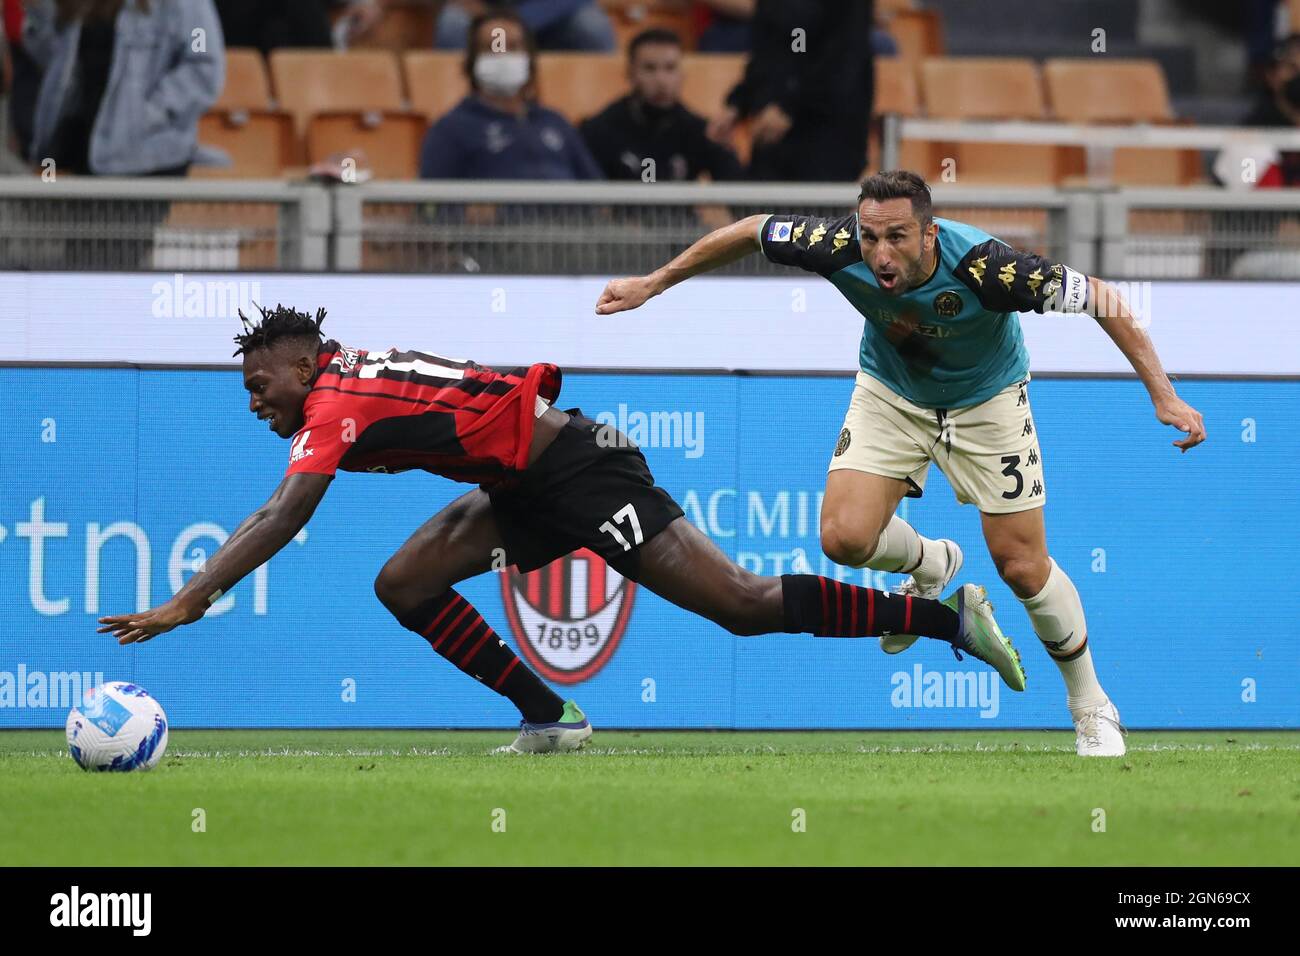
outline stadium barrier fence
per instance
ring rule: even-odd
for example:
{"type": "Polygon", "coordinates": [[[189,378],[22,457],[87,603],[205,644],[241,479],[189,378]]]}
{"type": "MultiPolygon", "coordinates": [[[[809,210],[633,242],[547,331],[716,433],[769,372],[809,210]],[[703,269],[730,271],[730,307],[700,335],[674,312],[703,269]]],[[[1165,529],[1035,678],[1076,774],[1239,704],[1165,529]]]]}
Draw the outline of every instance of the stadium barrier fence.
{"type": "MultiPolygon", "coordinates": [[[[0,269],[96,271],[344,271],[445,274],[622,275],[643,273],[666,261],[710,229],[757,212],[787,211],[839,217],[851,208],[856,193],[853,185],[473,182],[377,182],[333,186],[263,181],[226,182],[150,179],[64,179],[52,184],[25,177],[0,177],[0,269]]],[[[1088,190],[975,188],[940,184],[933,189],[937,214],[977,225],[1007,242],[1114,279],[1300,279],[1300,190],[1230,191],[1211,188],[1088,190]]],[[[725,276],[779,275],[783,268],[751,255],[719,271],[725,276]]]]}

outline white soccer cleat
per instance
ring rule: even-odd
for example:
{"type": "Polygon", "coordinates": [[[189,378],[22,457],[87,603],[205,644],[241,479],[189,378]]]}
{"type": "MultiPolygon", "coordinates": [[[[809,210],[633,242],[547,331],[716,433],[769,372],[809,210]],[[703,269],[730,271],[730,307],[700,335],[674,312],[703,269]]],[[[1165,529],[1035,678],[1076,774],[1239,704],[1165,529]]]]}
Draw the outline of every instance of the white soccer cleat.
{"type": "Polygon", "coordinates": [[[1082,711],[1074,720],[1076,735],[1076,752],[1078,756],[1093,757],[1120,757],[1126,754],[1125,736],[1127,732],[1121,723],[1118,711],[1108,700],[1105,704],[1082,711]]]}
{"type": "MultiPolygon", "coordinates": [[[[949,539],[941,539],[939,543],[944,545],[947,555],[947,565],[943,577],[929,586],[921,586],[912,575],[895,590],[897,594],[937,601],[963,565],[963,554],[957,543],[949,539]]],[[[898,654],[908,649],[920,636],[913,634],[892,634],[879,637],[880,648],[887,654],[898,654]]]]}
{"type": "Polygon", "coordinates": [[[559,721],[548,723],[537,723],[521,722],[519,734],[512,744],[497,748],[494,752],[503,753],[529,754],[574,751],[581,749],[592,735],[593,731],[589,721],[574,701],[565,701],[564,709],[559,721]]]}

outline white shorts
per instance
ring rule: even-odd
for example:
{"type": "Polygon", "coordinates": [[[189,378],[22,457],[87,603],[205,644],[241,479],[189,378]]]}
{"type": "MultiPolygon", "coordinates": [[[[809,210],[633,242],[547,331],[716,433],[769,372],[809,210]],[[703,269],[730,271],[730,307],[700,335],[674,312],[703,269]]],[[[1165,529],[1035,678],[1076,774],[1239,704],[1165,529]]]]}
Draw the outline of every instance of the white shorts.
{"type": "Polygon", "coordinates": [[[913,487],[908,496],[921,497],[930,461],[939,465],[962,504],[975,504],[983,513],[1015,513],[1044,505],[1045,497],[1042,459],[1027,393],[1029,378],[1007,388],[980,404],[952,410],[928,409],[915,405],[872,376],[859,371],[854,391],[828,470],[851,469],[908,481],[913,487]]]}

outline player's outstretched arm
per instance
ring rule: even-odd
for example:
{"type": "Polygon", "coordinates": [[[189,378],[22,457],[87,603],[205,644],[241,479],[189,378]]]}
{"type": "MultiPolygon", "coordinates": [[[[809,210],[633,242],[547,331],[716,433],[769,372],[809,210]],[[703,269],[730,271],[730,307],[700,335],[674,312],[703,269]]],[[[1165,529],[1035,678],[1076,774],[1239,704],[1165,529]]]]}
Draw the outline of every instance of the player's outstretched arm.
{"type": "Polygon", "coordinates": [[[759,229],[767,215],[755,215],[709,233],[667,264],[649,275],[610,280],[596,303],[595,313],[605,315],[637,308],[651,298],[692,276],[718,268],[760,250],[759,229]]]}
{"type": "Polygon", "coordinates": [[[1202,415],[1178,396],[1164,369],[1150,338],[1135,320],[1127,305],[1117,291],[1103,281],[1090,276],[1088,280],[1088,300],[1093,306],[1090,311],[1106,333],[1126,357],[1147,389],[1154,406],[1157,419],[1164,424],[1173,426],[1186,433],[1186,437],[1172,443],[1184,452],[1206,440],[1206,431],[1202,415]]]}
{"type": "Polygon", "coordinates": [[[332,479],[330,475],[301,473],[287,476],[266,504],[245,519],[222,546],[206,563],[169,601],[157,607],[137,613],[100,617],[98,633],[112,632],[120,644],[143,642],[175,628],[201,619],[210,605],[237,583],[283,548],[310,519],[332,479]]]}

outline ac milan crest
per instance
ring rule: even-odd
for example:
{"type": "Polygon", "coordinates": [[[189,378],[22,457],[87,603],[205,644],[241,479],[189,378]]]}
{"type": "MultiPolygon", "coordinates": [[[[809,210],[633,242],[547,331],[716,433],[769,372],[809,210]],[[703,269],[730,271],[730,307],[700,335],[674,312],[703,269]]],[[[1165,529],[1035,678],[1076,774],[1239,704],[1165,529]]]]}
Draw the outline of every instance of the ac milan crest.
{"type": "Polygon", "coordinates": [[[526,660],[544,679],[567,685],[582,682],[594,676],[609,660],[625,632],[633,604],[635,584],[616,573],[598,554],[583,548],[534,571],[521,574],[514,566],[502,573],[503,602],[512,631],[526,660]]]}

